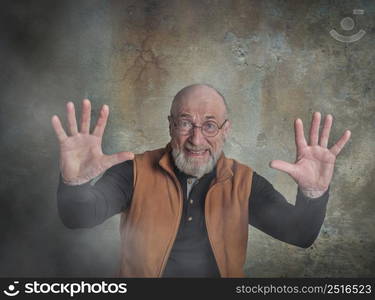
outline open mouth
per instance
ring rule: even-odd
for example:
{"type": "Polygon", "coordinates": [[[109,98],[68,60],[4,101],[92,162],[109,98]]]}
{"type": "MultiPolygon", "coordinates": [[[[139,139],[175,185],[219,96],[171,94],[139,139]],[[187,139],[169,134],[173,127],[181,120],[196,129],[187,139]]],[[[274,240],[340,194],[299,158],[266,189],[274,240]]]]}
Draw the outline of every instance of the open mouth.
{"type": "Polygon", "coordinates": [[[208,149],[200,150],[194,150],[185,148],[186,153],[190,156],[199,157],[204,156],[208,153],[208,149]]]}

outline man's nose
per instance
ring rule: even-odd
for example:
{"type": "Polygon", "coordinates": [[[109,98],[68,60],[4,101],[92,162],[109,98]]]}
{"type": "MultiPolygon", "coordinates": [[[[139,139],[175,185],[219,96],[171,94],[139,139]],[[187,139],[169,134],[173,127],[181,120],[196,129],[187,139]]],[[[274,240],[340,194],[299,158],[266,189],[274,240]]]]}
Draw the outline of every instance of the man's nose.
{"type": "Polygon", "coordinates": [[[205,143],[205,138],[200,127],[194,127],[192,130],[190,137],[190,140],[192,144],[196,145],[200,145],[205,143]]]}

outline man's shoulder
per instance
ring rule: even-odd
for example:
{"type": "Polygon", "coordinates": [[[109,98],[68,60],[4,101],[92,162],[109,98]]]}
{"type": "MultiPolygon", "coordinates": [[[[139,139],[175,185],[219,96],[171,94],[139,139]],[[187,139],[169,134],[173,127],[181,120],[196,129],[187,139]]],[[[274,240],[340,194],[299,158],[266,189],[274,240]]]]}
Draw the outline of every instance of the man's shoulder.
{"type": "Polygon", "coordinates": [[[232,169],[240,168],[240,169],[252,171],[252,168],[248,165],[242,162],[237,159],[231,158],[232,157],[227,157],[225,156],[224,158],[226,161],[228,165],[232,167],[232,169]]]}
{"type": "Polygon", "coordinates": [[[154,168],[155,167],[160,164],[164,164],[170,167],[171,165],[171,159],[169,154],[170,150],[170,148],[169,144],[165,147],[152,150],[149,150],[142,153],[138,154],[135,155],[134,161],[136,165],[143,168],[148,167],[154,168]]]}
{"type": "Polygon", "coordinates": [[[222,179],[230,177],[232,177],[234,181],[245,182],[251,182],[252,178],[253,171],[251,167],[235,159],[227,157],[224,155],[222,155],[217,164],[217,174],[218,178],[222,178],[222,179]]]}
{"type": "Polygon", "coordinates": [[[147,159],[159,158],[167,151],[167,147],[162,147],[164,148],[161,148],[150,150],[145,151],[141,153],[135,154],[135,158],[138,159],[144,160],[147,159]]]}

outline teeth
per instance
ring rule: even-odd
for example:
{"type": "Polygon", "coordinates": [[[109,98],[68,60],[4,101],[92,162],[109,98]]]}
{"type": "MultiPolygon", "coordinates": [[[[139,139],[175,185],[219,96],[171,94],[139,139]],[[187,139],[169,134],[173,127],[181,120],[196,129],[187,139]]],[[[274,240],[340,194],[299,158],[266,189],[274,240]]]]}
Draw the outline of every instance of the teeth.
{"type": "Polygon", "coordinates": [[[202,154],[206,151],[205,150],[201,151],[197,151],[189,150],[191,153],[196,154],[202,154]]]}

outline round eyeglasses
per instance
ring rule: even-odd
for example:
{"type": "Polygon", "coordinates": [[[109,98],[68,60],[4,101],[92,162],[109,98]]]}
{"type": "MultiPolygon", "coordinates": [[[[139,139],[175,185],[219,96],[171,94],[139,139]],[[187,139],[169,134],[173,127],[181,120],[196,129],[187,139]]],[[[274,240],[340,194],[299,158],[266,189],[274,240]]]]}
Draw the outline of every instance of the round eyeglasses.
{"type": "Polygon", "coordinates": [[[180,135],[191,135],[195,127],[196,128],[200,128],[202,133],[205,137],[213,137],[217,135],[224,125],[228,120],[227,118],[220,126],[214,121],[206,121],[201,125],[203,126],[198,126],[194,124],[190,121],[185,119],[176,119],[178,120],[174,120],[174,124],[177,131],[180,135]]]}

